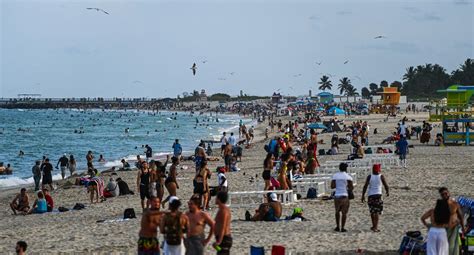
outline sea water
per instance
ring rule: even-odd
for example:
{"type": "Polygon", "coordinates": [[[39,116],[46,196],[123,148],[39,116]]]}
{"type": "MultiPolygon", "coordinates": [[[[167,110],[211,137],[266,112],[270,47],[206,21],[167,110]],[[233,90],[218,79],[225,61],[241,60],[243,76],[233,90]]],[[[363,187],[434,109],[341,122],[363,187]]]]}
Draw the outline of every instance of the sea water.
{"type": "MultiPolygon", "coordinates": [[[[209,113],[204,114],[185,112],[157,112],[130,110],[78,110],[72,109],[44,110],[0,109],[0,160],[4,165],[11,164],[14,170],[13,175],[5,176],[0,176],[0,188],[31,183],[33,182],[31,169],[35,162],[45,156],[49,158],[54,167],[58,160],[63,154],[74,155],[77,162],[77,169],[81,171],[86,169],[86,154],[90,149],[95,157],[94,166],[99,169],[105,169],[115,166],[120,166],[120,159],[132,160],[136,159],[136,155],[144,155],[144,145],[152,146],[154,157],[172,152],[172,145],[175,139],[179,139],[184,152],[193,152],[200,140],[219,140],[223,131],[237,130],[240,119],[245,123],[250,123],[251,119],[243,119],[237,115],[228,115],[209,113]],[[107,161],[103,163],[97,163],[100,153],[107,161]],[[23,156],[18,155],[20,151],[24,152],[23,156]]],[[[55,179],[60,178],[59,172],[56,168],[53,173],[55,179]]]]}

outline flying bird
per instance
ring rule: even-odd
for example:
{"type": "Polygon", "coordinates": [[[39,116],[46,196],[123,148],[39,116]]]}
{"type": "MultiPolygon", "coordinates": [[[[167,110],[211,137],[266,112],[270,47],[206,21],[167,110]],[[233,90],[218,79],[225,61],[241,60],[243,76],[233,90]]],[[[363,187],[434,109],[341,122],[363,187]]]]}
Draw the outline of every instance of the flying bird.
{"type": "Polygon", "coordinates": [[[98,8],[93,8],[89,7],[85,9],[89,10],[93,10],[100,11],[108,15],[110,14],[106,11],[102,9],[98,8]]]}
{"type": "Polygon", "coordinates": [[[207,60],[203,60],[202,62],[203,64],[207,63],[207,60]]]}
{"type": "Polygon", "coordinates": [[[386,36],[379,35],[379,36],[374,37],[374,39],[379,39],[386,38],[386,36]]]}
{"type": "Polygon", "coordinates": [[[293,75],[293,77],[298,77],[303,75],[301,74],[296,74],[298,75],[293,75]]]}
{"type": "Polygon", "coordinates": [[[343,63],[346,64],[350,61],[348,60],[347,60],[343,63]]]}
{"type": "Polygon", "coordinates": [[[231,72],[230,75],[234,75],[235,73],[236,72],[231,72]]]}
{"type": "Polygon", "coordinates": [[[193,63],[193,65],[190,69],[192,70],[194,76],[195,75],[196,75],[197,66],[196,63],[193,63]]]}
{"type": "Polygon", "coordinates": [[[321,65],[323,63],[321,62],[316,62],[317,65],[321,65]]]}

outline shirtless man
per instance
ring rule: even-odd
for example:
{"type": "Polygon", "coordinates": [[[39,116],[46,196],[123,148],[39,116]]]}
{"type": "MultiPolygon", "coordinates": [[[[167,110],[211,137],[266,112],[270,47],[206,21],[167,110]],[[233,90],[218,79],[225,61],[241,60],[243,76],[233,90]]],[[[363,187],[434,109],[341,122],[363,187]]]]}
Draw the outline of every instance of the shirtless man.
{"type": "Polygon", "coordinates": [[[187,236],[185,240],[186,251],[186,255],[204,255],[204,248],[210,241],[213,235],[214,223],[209,214],[200,210],[200,201],[199,197],[192,197],[188,202],[189,211],[186,214],[189,220],[189,228],[187,236]],[[206,239],[205,237],[204,230],[206,224],[211,228],[206,239]]]}
{"type": "Polygon", "coordinates": [[[24,214],[26,214],[30,209],[29,202],[29,198],[27,193],[26,192],[26,188],[22,188],[20,192],[20,194],[17,194],[14,199],[11,203],[10,206],[14,214],[16,215],[18,211],[24,214]]]}
{"type": "Polygon", "coordinates": [[[447,229],[447,234],[449,246],[449,254],[452,255],[452,254],[457,255],[459,254],[459,245],[458,240],[459,226],[464,234],[465,230],[463,214],[459,205],[456,201],[450,198],[449,190],[445,187],[441,187],[439,190],[439,193],[442,199],[447,200],[450,208],[450,215],[451,213],[449,225],[447,229]]]}
{"type": "Polygon", "coordinates": [[[139,233],[138,248],[138,254],[153,254],[160,255],[160,245],[159,241],[157,237],[158,235],[157,228],[159,227],[162,215],[162,212],[160,212],[160,202],[159,198],[155,197],[150,197],[150,208],[143,213],[141,221],[141,228],[139,233]]]}
{"type": "Polygon", "coordinates": [[[226,204],[228,199],[228,194],[225,192],[219,192],[216,197],[216,203],[218,207],[218,211],[215,218],[215,238],[216,240],[213,246],[216,250],[218,255],[226,255],[230,254],[230,250],[232,246],[231,225],[231,213],[229,209],[226,204]]]}

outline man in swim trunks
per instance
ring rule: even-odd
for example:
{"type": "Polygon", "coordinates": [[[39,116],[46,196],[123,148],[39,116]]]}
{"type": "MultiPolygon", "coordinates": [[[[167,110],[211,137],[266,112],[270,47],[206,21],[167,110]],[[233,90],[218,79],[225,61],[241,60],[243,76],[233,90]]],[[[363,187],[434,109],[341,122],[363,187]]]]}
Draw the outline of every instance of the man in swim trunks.
{"type": "Polygon", "coordinates": [[[224,148],[223,154],[226,170],[228,172],[230,172],[230,168],[232,159],[232,145],[228,142],[227,142],[224,148]]]}
{"type": "Polygon", "coordinates": [[[156,197],[150,197],[150,209],[144,211],[141,221],[141,228],[139,233],[138,248],[138,254],[141,255],[147,254],[148,255],[160,255],[160,245],[159,241],[157,237],[158,232],[157,230],[160,224],[162,213],[160,210],[160,199],[156,197]]]}
{"type": "Polygon", "coordinates": [[[62,154],[64,155],[58,160],[56,167],[57,170],[58,166],[59,165],[60,165],[61,175],[63,180],[65,179],[66,171],[69,167],[69,160],[66,154],[62,154]]]}
{"type": "Polygon", "coordinates": [[[218,255],[230,255],[230,250],[232,246],[231,225],[231,213],[229,209],[226,204],[228,200],[228,192],[219,192],[216,197],[216,203],[218,207],[218,211],[215,218],[215,229],[214,227],[215,235],[215,240],[213,246],[216,250],[218,255]]]}
{"type": "Polygon", "coordinates": [[[270,222],[279,220],[282,214],[282,206],[280,201],[279,203],[276,193],[268,193],[267,198],[267,203],[262,203],[256,211],[256,213],[252,219],[254,221],[270,221],[270,222]]]}
{"type": "Polygon", "coordinates": [[[186,251],[186,255],[204,255],[204,248],[210,241],[213,234],[214,222],[211,218],[209,214],[200,210],[200,201],[199,197],[192,197],[188,202],[189,211],[186,214],[189,220],[189,228],[187,236],[185,240],[186,251]],[[210,227],[210,231],[206,239],[204,232],[206,223],[210,227]]]}
{"type": "Polygon", "coordinates": [[[26,214],[29,210],[30,209],[29,202],[29,198],[27,193],[26,192],[26,188],[22,188],[20,192],[20,194],[17,194],[11,203],[10,206],[14,214],[16,215],[18,211],[24,214],[26,214]]]}

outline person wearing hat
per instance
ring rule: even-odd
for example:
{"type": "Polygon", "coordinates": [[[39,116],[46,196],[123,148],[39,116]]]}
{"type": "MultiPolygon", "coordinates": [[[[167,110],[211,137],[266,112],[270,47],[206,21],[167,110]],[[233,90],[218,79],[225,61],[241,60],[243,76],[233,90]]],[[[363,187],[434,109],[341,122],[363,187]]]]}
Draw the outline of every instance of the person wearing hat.
{"type": "Polygon", "coordinates": [[[255,212],[255,214],[251,219],[251,220],[256,221],[267,221],[274,222],[279,220],[281,216],[282,212],[282,207],[281,202],[279,202],[278,198],[276,193],[270,192],[272,193],[267,193],[267,203],[262,203],[259,207],[255,212]]]}
{"type": "Polygon", "coordinates": [[[372,174],[367,177],[363,190],[361,200],[364,204],[365,200],[365,194],[368,188],[368,204],[371,217],[372,225],[371,230],[375,232],[380,232],[379,228],[378,230],[379,217],[383,210],[382,191],[382,184],[385,188],[387,197],[389,196],[389,187],[384,176],[381,173],[381,164],[374,164],[372,168],[372,174]]]}
{"type": "Polygon", "coordinates": [[[41,175],[41,167],[40,169],[41,161],[39,160],[37,160],[32,168],[32,172],[35,185],[35,191],[38,191],[40,187],[41,175]]]}
{"type": "Polygon", "coordinates": [[[172,195],[169,199],[169,211],[165,213],[161,219],[160,224],[160,231],[164,236],[165,241],[164,244],[164,255],[185,255],[185,249],[183,240],[189,229],[189,220],[186,214],[182,213],[179,209],[182,204],[178,197],[172,195]]]}

